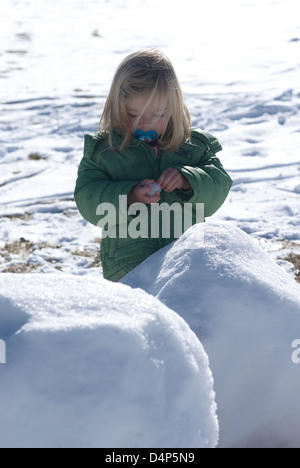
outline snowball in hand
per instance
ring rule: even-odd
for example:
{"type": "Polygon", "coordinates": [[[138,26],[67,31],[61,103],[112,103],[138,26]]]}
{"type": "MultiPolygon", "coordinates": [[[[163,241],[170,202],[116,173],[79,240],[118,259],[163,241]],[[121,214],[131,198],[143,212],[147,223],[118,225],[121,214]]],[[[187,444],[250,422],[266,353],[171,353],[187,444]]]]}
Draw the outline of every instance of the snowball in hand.
{"type": "Polygon", "coordinates": [[[157,193],[160,193],[162,189],[161,189],[160,185],[156,183],[151,183],[153,184],[149,184],[150,189],[149,190],[146,195],[153,196],[157,193]]]}

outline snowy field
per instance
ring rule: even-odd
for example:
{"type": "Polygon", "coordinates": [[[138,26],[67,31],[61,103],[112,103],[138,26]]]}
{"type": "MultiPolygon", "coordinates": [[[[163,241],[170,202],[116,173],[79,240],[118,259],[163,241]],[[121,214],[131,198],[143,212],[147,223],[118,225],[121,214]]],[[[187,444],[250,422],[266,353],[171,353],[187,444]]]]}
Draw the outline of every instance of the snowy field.
{"type": "MultiPolygon", "coordinates": [[[[220,446],[299,446],[297,419],[300,404],[294,391],[300,368],[290,362],[292,340],[300,339],[300,312],[299,287],[293,279],[300,270],[300,32],[298,0],[209,0],[164,1],[152,0],[0,0],[0,338],[7,342],[7,364],[0,365],[0,412],[5,415],[0,427],[0,446],[122,446],[216,446],[218,437],[215,401],[220,409],[220,446]],[[84,132],[97,132],[100,115],[114,73],[121,60],[131,52],[144,47],[158,47],[164,50],[175,65],[194,124],[218,137],[225,149],[219,156],[235,183],[224,207],[212,218],[215,228],[209,229],[211,264],[200,248],[192,259],[184,255],[186,247],[179,243],[188,266],[199,260],[200,267],[217,271],[211,291],[215,306],[227,303],[228,321],[221,319],[214,336],[206,315],[207,306],[198,289],[188,317],[183,313],[181,301],[169,301],[180,285],[165,276],[164,251],[148,261],[144,271],[155,276],[139,284],[134,276],[124,280],[129,286],[109,284],[102,279],[99,258],[100,230],[87,224],[78,213],[73,198],[77,168],[82,156],[84,132]],[[240,326],[230,336],[231,325],[242,320],[233,306],[234,297],[239,302],[245,322],[252,325],[245,352],[248,357],[257,340],[256,360],[235,359],[237,346],[243,346],[244,327],[240,326]],[[225,342],[224,335],[237,344],[224,351],[231,374],[244,371],[242,381],[226,387],[215,345],[225,342]],[[147,374],[155,383],[146,398],[131,382],[142,382],[147,374]],[[76,382],[74,394],[65,380],[55,394],[50,381],[56,382],[64,372],[76,382]],[[120,388],[103,401],[121,368],[127,371],[120,377],[120,388]],[[71,360],[77,341],[87,349],[72,367],[71,360]],[[254,334],[252,311],[261,311],[259,335],[254,334]],[[56,412],[64,415],[66,437],[54,430],[61,422],[56,412]],[[201,335],[195,316],[199,310],[208,335],[201,335]],[[176,370],[183,375],[177,394],[172,392],[176,370]],[[152,419],[146,405],[159,407],[159,417],[152,419]],[[83,424],[72,432],[67,431],[79,414],[83,424]],[[47,378],[43,370],[43,359],[50,363],[51,374],[47,378]],[[104,382],[94,374],[96,366],[108,376],[104,382]],[[41,432],[40,414],[44,414],[49,425],[41,432]],[[276,361],[285,377],[284,385],[276,374],[276,361]],[[135,373],[134,358],[138,349],[142,354],[135,373]],[[57,363],[64,348],[66,342],[66,355],[57,371],[57,363]],[[112,368],[99,354],[106,352],[113,364],[112,368]],[[115,403],[115,412],[107,431],[108,416],[115,403]],[[230,248],[236,262],[229,268],[230,248]],[[213,394],[211,370],[215,381],[216,399],[213,394]],[[198,335],[204,346],[204,350],[190,328],[198,335]],[[129,288],[143,286],[144,293],[129,288]],[[219,243],[221,234],[229,245],[219,243]],[[170,406],[161,404],[164,399],[170,399],[170,406]],[[144,299],[142,314],[136,313],[144,299]],[[267,334],[265,349],[261,333],[267,334]],[[261,365],[254,365],[265,352],[261,365]],[[82,431],[89,423],[91,417],[89,432],[82,431]],[[113,335],[120,344],[114,347],[113,335]],[[195,413],[188,403],[194,401],[195,413]],[[238,286],[246,292],[242,298],[238,286]],[[53,400],[41,410],[52,395],[53,400]],[[211,362],[210,372],[206,352],[211,362]],[[148,328],[151,321],[157,326],[148,328]]],[[[169,269],[186,284],[193,284],[184,265],[177,271],[170,259],[169,269]]],[[[216,321],[223,309],[210,320],[216,321]]]]}
{"type": "MultiPolygon", "coordinates": [[[[231,224],[209,223],[193,227],[171,246],[156,253],[124,278],[122,282],[134,288],[141,288],[181,315],[201,340],[208,355],[214,379],[220,429],[219,447],[300,447],[300,396],[299,392],[300,368],[293,361],[292,345],[300,329],[300,286],[263,251],[252,238],[231,224]],[[205,242],[198,241],[204,236],[205,242]]],[[[300,354],[297,350],[295,356],[300,354]]]]}
{"type": "Polygon", "coordinates": [[[0,271],[68,272],[74,274],[89,274],[97,256],[100,234],[97,229],[86,227],[74,206],[73,191],[77,167],[82,158],[83,133],[97,131],[101,110],[117,65],[129,52],[144,47],[160,47],[169,55],[175,66],[195,125],[214,133],[225,146],[220,158],[234,180],[234,187],[226,204],[214,218],[230,220],[251,235],[268,242],[268,248],[282,256],[283,239],[291,240],[293,249],[300,236],[299,120],[300,104],[300,30],[296,0],[268,1],[215,0],[203,2],[188,0],[184,3],[153,0],[100,1],[67,0],[48,2],[44,0],[2,0],[0,7],[0,84],[0,143],[0,271]],[[19,243],[21,238],[29,242],[19,243]]]}

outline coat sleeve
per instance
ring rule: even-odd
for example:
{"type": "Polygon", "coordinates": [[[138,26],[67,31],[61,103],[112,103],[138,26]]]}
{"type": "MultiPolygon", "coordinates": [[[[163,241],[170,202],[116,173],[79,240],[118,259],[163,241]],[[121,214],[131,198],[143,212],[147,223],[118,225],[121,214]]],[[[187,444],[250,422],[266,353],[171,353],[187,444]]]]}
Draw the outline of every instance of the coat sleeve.
{"type": "Polygon", "coordinates": [[[177,195],[190,203],[204,203],[204,213],[205,217],[212,216],[222,205],[225,201],[228,195],[232,185],[232,181],[230,177],[224,169],[221,162],[214,152],[209,148],[202,157],[197,167],[187,166],[183,166],[175,167],[189,180],[192,190],[186,192],[182,191],[177,191],[177,195]]]}
{"type": "Polygon", "coordinates": [[[74,196],[78,208],[81,214],[86,220],[95,225],[99,225],[99,223],[104,216],[98,208],[100,204],[104,207],[106,202],[114,206],[116,215],[116,224],[123,222],[128,222],[128,217],[127,210],[121,220],[119,216],[120,212],[120,195],[127,196],[131,190],[136,185],[137,181],[127,181],[113,182],[104,164],[100,163],[96,163],[91,159],[84,157],[79,167],[74,196]]]}

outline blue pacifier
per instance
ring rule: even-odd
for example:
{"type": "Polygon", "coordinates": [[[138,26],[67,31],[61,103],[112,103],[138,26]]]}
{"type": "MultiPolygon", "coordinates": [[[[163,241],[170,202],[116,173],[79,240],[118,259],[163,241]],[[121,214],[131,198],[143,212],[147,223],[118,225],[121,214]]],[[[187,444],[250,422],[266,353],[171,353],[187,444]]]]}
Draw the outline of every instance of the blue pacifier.
{"type": "Polygon", "coordinates": [[[135,131],[134,136],[136,138],[144,142],[151,142],[157,139],[158,135],[156,131],[152,130],[145,132],[143,130],[139,129],[135,131]]]}

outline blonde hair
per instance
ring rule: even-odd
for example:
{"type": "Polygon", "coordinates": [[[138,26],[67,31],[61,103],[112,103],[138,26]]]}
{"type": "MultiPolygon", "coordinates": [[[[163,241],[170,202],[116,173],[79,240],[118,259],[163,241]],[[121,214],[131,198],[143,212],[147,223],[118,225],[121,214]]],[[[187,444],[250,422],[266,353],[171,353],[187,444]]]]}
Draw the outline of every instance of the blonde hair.
{"type": "Polygon", "coordinates": [[[136,125],[154,97],[158,97],[160,101],[167,100],[169,111],[169,119],[165,130],[159,139],[160,143],[166,151],[172,151],[179,147],[182,142],[189,138],[191,133],[191,119],[190,114],[184,102],[181,88],[171,61],[159,49],[147,49],[131,54],[122,61],[117,70],[101,117],[99,129],[108,135],[110,147],[113,148],[112,135],[113,129],[118,129],[123,133],[124,137],[123,142],[119,150],[122,151],[128,146],[132,137],[132,131],[129,121],[126,105],[126,100],[131,96],[146,92],[150,92],[150,97],[141,115],[136,119],[136,125]]]}

